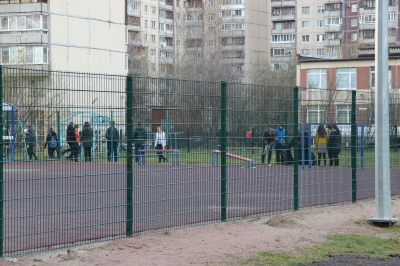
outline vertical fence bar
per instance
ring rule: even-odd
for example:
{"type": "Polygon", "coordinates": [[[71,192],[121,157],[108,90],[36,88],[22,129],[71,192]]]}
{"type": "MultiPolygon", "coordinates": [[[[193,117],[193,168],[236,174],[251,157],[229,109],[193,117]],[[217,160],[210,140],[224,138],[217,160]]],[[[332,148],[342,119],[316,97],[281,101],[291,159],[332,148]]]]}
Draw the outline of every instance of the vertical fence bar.
{"type": "MultiPolygon", "coordinates": [[[[4,187],[3,186],[3,166],[4,156],[0,162],[0,257],[3,257],[3,243],[4,239],[3,230],[3,221],[4,217],[3,213],[4,209],[4,195],[3,191],[4,187]]],[[[3,121],[3,108],[1,108],[0,111],[0,124],[1,128],[0,133],[0,150],[3,157],[3,128],[4,128],[3,121]]],[[[1,64],[0,66],[0,100],[2,104],[3,102],[3,96],[2,92],[3,92],[2,78],[3,70],[1,64]]]]}
{"type": "Polygon", "coordinates": [[[356,113],[356,91],[352,91],[352,96],[351,117],[351,156],[352,178],[352,203],[356,202],[357,198],[357,160],[356,156],[357,150],[356,152],[357,147],[356,134],[357,134],[356,113]]]}
{"type": "Polygon", "coordinates": [[[226,90],[227,84],[224,80],[221,83],[221,128],[220,135],[221,141],[220,139],[221,151],[221,221],[226,221],[226,196],[227,198],[226,191],[226,90]]]}
{"type": "Polygon", "coordinates": [[[56,112],[57,118],[57,129],[58,135],[57,152],[57,159],[60,160],[61,158],[61,134],[60,117],[60,112],[58,111],[56,112]]]}
{"type": "Polygon", "coordinates": [[[126,217],[126,236],[132,236],[133,234],[133,173],[133,167],[132,163],[133,159],[132,149],[133,129],[133,78],[129,76],[127,77],[126,92],[126,129],[127,151],[127,161],[126,165],[127,169],[127,174],[126,179],[127,187],[126,194],[127,192],[126,217]]]}
{"type": "Polygon", "coordinates": [[[294,102],[293,107],[293,117],[294,121],[293,126],[293,137],[294,159],[294,163],[293,161],[294,169],[294,176],[293,188],[294,202],[294,210],[298,210],[299,206],[299,195],[298,174],[298,123],[299,114],[298,103],[298,93],[299,89],[296,85],[294,88],[293,98],[294,102]]]}

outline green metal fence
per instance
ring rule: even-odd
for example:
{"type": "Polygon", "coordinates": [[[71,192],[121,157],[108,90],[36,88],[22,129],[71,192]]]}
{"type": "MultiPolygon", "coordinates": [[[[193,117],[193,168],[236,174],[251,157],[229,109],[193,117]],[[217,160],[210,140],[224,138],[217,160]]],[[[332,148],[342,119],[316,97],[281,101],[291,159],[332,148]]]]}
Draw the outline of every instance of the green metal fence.
{"type": "MultiPolygon", "coordinates": [[[[1,67],[0,83],[3,106],[1,118],[3,159],[0,165],[0,198],[1,256],[7,256],[53,248],[140,234],[153,231],[295,210],[305,207],[356,201],[374,197],[373,93],[351,91],[309,90],[305,88],[235,84],[223,82],[214,82],[47,71],[1,67]],[[342,132],[338,166],[329,167],[329,158],[321,159],[318,167],[318,150],[315,139],[317,126],[336,124],[342,132]],[[155,146],[155,133],[158,126],[162,126],[166,139],[166,148],[160,152],[155,146]],[[282,135],[267,148],[263,132],[269,128],[276,129],[282,135]],[[50,149],[49,127],[57,133],[58,146],[50,149]],[[136,133],[140,124],[148,132],[142,141],[136,133]],[[71,122],[78,126],[79,144],[73,130],[67,129],[71,122]],[[281,154],[282,158],[279,162],[276,154],[281,154]]],[[[391,163],[392,193],[399,194],[400,188],[397,154],[397,120],[393,118],[390,133],[392,141],[391,163]]],[[[396,117],[397,97],[393,94],[392,117],[396,117]]]]}

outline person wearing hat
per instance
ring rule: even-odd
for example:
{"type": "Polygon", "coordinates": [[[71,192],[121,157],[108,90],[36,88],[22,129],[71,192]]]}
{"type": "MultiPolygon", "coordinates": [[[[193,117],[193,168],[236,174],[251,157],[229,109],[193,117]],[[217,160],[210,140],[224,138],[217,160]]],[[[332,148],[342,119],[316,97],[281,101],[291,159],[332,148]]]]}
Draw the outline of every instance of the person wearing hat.
{"type": "Polygon", "coordinates": [[[91,160],[92,149],[93,143],[93,131],[91,127],[90,126],[89,122],[85,122],[82,131],[82,135],[81,140],[84,151],[85,161],[86,161],[90,162],[91,160]]]}
{"type": "Polygon", "coordinates": [[[113,121],[110,122],[110,127],[108,128],[106,132],[105,137],[107,140],[107,158],[108,162],[111,162],[111,159],[113,159],[113,162],[117,162],[118,156],[117,158],[119,139],[119,134],[118,130],[115,126],[115,122],[113,121]],[[114,154],[113,155],[113,156],[110,155],[114,154]]]}
{"type": "Polygon", "coordinates": [[[135,161],[138,163],[140,163],[140,157],[139,150],[143,150],[144,148],[145,141],[147,140],[147,133],[142,123],[138,123],[138,125],[134,130],[133,136],[133,140],[135,147],[135,161]]]}
{"type": "Polygon", "coordinates": [[[27,155],[28,153],[29,160],[32,160],[32,156],[33,158],[34,156],[35,160],[39,160],[38,159],[34,151],[34,149],[36,145],[36,137],[32,130],[33,129],[28,129],[25,134],[25,140],[27,151],[27,155]]]}

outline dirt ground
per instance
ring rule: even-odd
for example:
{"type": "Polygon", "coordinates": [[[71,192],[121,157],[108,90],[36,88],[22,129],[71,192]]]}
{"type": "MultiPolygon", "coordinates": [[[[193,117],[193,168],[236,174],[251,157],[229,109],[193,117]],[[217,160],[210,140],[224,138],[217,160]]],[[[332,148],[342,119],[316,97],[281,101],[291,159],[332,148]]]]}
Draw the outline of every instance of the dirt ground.
{"type": "MultiPolygon", "coordinates": [[[[44,252],[9,258],[0,259],[0,265],[71,265],[75,266],[86,265],[195,265],[237,265],[261,251],[284,251],[295,252],[295,247],[305,246],[324,241],[328,235],[336,233],[349,233],[375,235],[382,231],[368,223],[368,219],[376,216],[375,201],[363,201],[358,203],[317,208],[310,208],[295,212],[266,217],[200,226],[162,232],[98,243],[44,252]]],[[[392,199],[392,217],[400,217],[400,196],[392,199]]],[[[357,265],[355,264],[342,264],[350,261],[348,257],[336,257],[337,264],[312,264],[316,265],[357,265]]],[[[373,264],[371,259],[371,264],[356,264],[359,265],[383,265],[381,264],[373,264]]],[[[399,265],[399,257],[396,264],[384,264],[387,265],[399,265]]]]}

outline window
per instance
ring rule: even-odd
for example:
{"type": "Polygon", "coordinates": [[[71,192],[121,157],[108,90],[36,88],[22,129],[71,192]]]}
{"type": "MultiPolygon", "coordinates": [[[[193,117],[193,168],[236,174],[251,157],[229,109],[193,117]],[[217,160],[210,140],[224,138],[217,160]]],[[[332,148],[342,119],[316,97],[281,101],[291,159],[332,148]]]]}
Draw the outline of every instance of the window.
{"type": "Polygon", "coordinates": [[[151,57],[155,57],[156,55],[156,49],[150,49],[150,55],[151,57]]]}
{"type": "Polygon", "coordinates": [[[145,20],[145,28],[149,27],[148,26],[148,20],[145,20]]]}
{"type": "MultiPolygon", "coordinates": [[[[371,88],[375,88],[375,67],[370,67],[370,84],[371,88]]],[[[391,89],[391,66],[389,66],[388,69],[388,77],[389,85],[389,89],[391,89]]]]}
{"type": "Polygon", "coordinates": [[[151,28],[154,29],[156,28],[156,21],[151,21],[151,28]]]}
{"type": "Polygon", "coordinates": [[[208,6],[214,6],[215,5],[214,1],[216,0],[209,0],[208,2],[208,6]]]}
{"type": "Polygon", "coordinates": [[[397,17],[395,13],[390,13],[388,14],[389,16],[389,21],[396,21],[397,19],[397,17]]]}
{"type": "Polygon", "coordinates": [[[310,10],[310,7],[306,6],[308,7],[302,7],[302,14],[309,14],[310,10]]]}
{"type": "Polygon", "coordinates": [[[324,106],[308,106],[307,109],[307,122],[310,123],[322,123],[326,122],[326,107],[324,106]]]}
{"type": "Polygon", "coordinates": [[[351,7],[351,11],[353,12],[357,12],[358,10],[358,5],[356,4],[352,4],[351,7]]]}
{"type": "Polygon", "coordinates": [[[357,19],[351,19],[351,27],[356,27],[357,25],[357,19]]]}
{"type": "Polygon", "coordinates": [[[282,48],[275,48],[277,49],[272,49],[272,56],[284,56],[284,49],[282,48]]]}
{"type": "Polygon", "coordinates": [[[375,8],[375,0],[365,0],[363,1],[364,3],[364,8],[375,8]]]}
{"type": "Polygon", "coordinates": [[[316,50],[316,54],[319,56],[324,56],[325,53],[324,48],[317,48],[316,50]]]}
{"type": "Polygon", "coordinates": [[[329,54],[335,55],[333,54],[339,54],[340,52],[340,47],[338,46],[327,46],[326,49],[326,54],[330,55],[329,54]]]}
{"type": "Polygon", "coordinates": [[[209,43],[209,47],[215,47],[216,41],[214,40],[210,40],[209,43]]]}
{"type": "Polygon", "coordinates": [[[308,49],[302,49],[301,52],[302,55],[309,55],[310,54],[310,50],[308,49]]]}
{"type": "Polygon", "coordinates": [[[324,42],[325,38],[325,35],[323,34],[317,34],[317,42],[324,42]]]}
{"type": "Polygon", "coordinates": [[[317,6],[317,14],[323,14],[325,11],[325,6],[317,6]]]}
{"type": "Polygon", "coordinates": [[[215,13],[210,13],[209,16],[209,20],[211,20],[211,21],[215,20],[215,13]]]}
{"type": "Polygon", "coordinates": [[[128,71],[129,61],[129,57],[126,53],[125,58],[125,71],[128,71]]]}
{"type": "Polygon", "coordinates": [[[289,23],[288,27],[289,25],[289,29],[295,29],[295,22],[289,22],[289,23]]]}
{"type": "Polygon", "coordinates": [[[244,0],[233,0],[233,4],[243,4],[244,2],[244,0]]]}
{"type": "Polygon", "coordinates": [[[338,68],[337,71],[337,89],[348,89],[355,90],[356,88],[356,68],[338,68]]]}
{"type": "Polygon", "coordinates": [[[20,31],[31,30],[46,30],[48,29],[47,22],[47,16],[43,15],[29,15],[25,16],[11,16],[7,17],[7,16],[0,17],[1,26],[0,28],[0,32],[5,31],[11,31],[16,30],[20,31]]]}
{"type": "Polygon", "coordinates": [[[289,14],[295,14],[295,8],[290,8],[289,10],[289,14]]]}
{"type": "Polygon", "coordinates": [[[307,88],[310,89],[326,89],[326,69],[308,69],[307,72],[307,88]]]}
{"type": "Polygon", "coordinates": [[[145,34],[145,41],[148,42],[148,36],[149,35],[145,34]]]}
{"type": "Polygon", "coordinates": [[[9,64],[13,65],[22,64],[48,64],[48,51],[47,47],[37,46],[19,46],[17,47],[6,47],[0,48],[0,64],[9,64]]]}
{"type": "Polygon", "coordinates": [[[277,23],[279,22],[275,23],[275,29],[278,30],[284,29],[284,23],[282,22],[277,23]]]}
{"type": "Polygon", "coordinates": [[[305,29],[310,27],[310,26],[309,23],[310,25],[309,21],[302,21],[302,29],[305,29]]]}
{"type": "Polygon", "coordinates": [[[302,42],[304,43],[309,42],[309,35],[302,35],[302,42]]]}
{"type": "Polygon", "coordinates": [[[318,20],[317,23],[317,28],[324,28],[325,24],[325,20],[318,20]]]}
{"type": "Polygon", "coordinates": [[[156,41],[156,36],[155,35],[151,35],[151,42],[155,43],[156,41]]]}
{"type": "Polygon", "coordinates": [[[329,25],[341,25],[342,22],[342,18],[340,17],[328,17],[326,20],[326,24],[329,25]]]}
{"type": "Polygon", "coordinates": [[[150,65],[150,69],[151,71],[155,71],[156,70],[156,66],[155,63],[151,63],[150,65]]]}
{"type": "Polygon", "coordinates": [[[179,47],[181,46],[181,41],[179,40],[176,41],[176,46],[179,47]]]}
{"type": "Polygon", "coordinates": [[[140,9],[140,3],[136,2],[128,2],[128,11],[139,11],[140,9]]]}
{"type": "Polygon", "coordinates": [[[180,0],[176,0],[176,6],[179,7],[180,7],[180,0]]]}
{"type": "Polygon", "coordinates": [[[295,35],[293,34],[282,34],[280,35],[272,35],[272,39],[271,42],[274,43],[294,43],[295,41],[295,35]]]}
{"type": "Polygon", "coordinates": [[[357,41],[357,33],[351,33],[351,41],[357,41]]]}
{"type": "Polygon", "coordinates": [[[364,23],[367,24],[374,24],[375,22],[375,15],[367,15],[365,16],[364,17],[364,23]]]}
{"type": "Polygon", "coordinates": [[[146,4],[144,7],[144,13],[148,13],[148,6],[146,4]]]}
{"type": "Polygon", "coordinates": [[[375,35],[375,30],[364,30],[363,33],[363,38],[366,39],[373,39],[375,38],[374,33],[375,35]]]}
{"type": "Polygon", "coordinates": [[[336,110],[337,114],[336,115],[336,122],[339,123],[349,123],[351,122],[350,118],[351,112],[351,106],[349,105],[337,105],[336,110]]]}
{"type": "Polygon", "coordinates": [[[152,5],[151,10],[151,14],[156,14],[156,7],[153,7],[152,5]]]}
{"type": "Polygon", "coordinates": [[[328,3],[330,4],[326,4],[325,7],[325,11],[340,11],[342,8],[342,4],[340,3],[328,3]]]}

